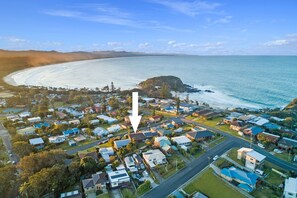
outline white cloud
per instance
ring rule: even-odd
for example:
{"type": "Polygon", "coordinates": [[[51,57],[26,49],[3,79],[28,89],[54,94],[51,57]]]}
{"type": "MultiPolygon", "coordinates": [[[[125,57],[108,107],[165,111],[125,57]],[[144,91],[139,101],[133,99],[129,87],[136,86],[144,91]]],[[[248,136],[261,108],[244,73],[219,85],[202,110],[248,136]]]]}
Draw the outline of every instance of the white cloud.
{"type": "Polygon", "coordinates": [[[151,2],[162,5],[182,14],[190,16],[194,16],[205,13],[209,13],[214,12],[215,9],[221,5],[218,3],[213,3],[204,1],[200,1],[196,0],[191,2],[182,1],[170,0],[151,0],[151,2]]]}
{"type": "Polygon", "coordinates": [[[174,40],[170,40],[172,41],[168,41],[168,45],[171,45],[176,43],[176,41],[174,40]]]}
{"type": "Polygon", "coordinates": [[[232,18],[234,17],[231,16],[225,16],[221,18],[214,21],[215,24],[221,23],[225,24],[230,23],[232,18]]]}
{"type": "Polygon", "coordinates": [[[297,34],[295,33],[291,33],[293,34],[288,34],[286,35],[282,38],[277,39],[266,42],[261,45],[263,45],[267,47],[275,47],[286,46],[291,45],[289,46],[296,45],[297,47],[297,34]]]}
{"type": "Polygon", "coordinates": [[[12,43],[22,43],[27,42],[29,41],[25,39],[12,36],[0,36],[0,40],[2,40],[12,43]]]}
{"type": "Polygon", "coordinates": [[[150,47],[150,43],[146,42],[144,43],[140,43],[138,46],[138,48],[142,49],[146,49],[146,48],[150,47]]]}

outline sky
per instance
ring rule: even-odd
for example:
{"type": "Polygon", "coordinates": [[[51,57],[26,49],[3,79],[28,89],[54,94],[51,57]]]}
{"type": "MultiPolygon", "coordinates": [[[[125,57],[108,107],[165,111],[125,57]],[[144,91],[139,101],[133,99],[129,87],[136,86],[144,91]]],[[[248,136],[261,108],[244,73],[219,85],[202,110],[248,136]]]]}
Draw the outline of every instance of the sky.
{"type": "Polygon", "coordinates": [[[297,0],[165,0],[59,0],[10,0],[0,2],[0,49],[15,50],[53,50],[66,52],[73,51],[93,51],[110,50],[155,53],[174,53],[204,55],[297,55],[297,0]]]}

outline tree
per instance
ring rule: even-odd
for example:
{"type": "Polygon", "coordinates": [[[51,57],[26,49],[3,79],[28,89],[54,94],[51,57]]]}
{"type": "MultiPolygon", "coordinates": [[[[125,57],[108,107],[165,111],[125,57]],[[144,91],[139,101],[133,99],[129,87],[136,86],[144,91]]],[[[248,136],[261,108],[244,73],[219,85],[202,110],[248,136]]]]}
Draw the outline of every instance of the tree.
{"type": "Polygon", "coordinates": [[[119,102],[117,98],[113,97],[108,101],[108,102],[110,106],[114,109],[117,109],[119,106],[119,102]]]}
{"type": "Polygon", "coordinates": [[[169,88],[167,84],[163,83],[163,84],[160,91],[160,95],[162,98],[166,98],[170,97],[170,92],[169,88]]]}
{"type": "Polygon", "coordinates": [[[13,143],[13,151],[21,158],[30,154],[31,153],[32,153],[36,152],[36,148],[32,145],[31,145],[24,141],[18,141],[13,143]]]}
{"type": "Polygon", "coordinates": [[[177,111],[176,109],[176,114],[178,115],[180,107],[180,99],[181,98],[177,97],[176,102],[176,107],[177,111]]]}
{"type": "Polygon", "coordinates": [[[111,92],[114,93],[115,91],[114,83],[112,81],[111,83],[111,92]]]}
{"type": "Polygon", "coordinates": [[[88,156],[87,156],[83,158],[82,158],[80,162],[80,166],[83,173],[87,174],[88,173],[94,173],[92,172],[96,171],[97,167],[97,163],[96,162],[92,157],[88,156]]]}
{"type": "Polygon", "coordinates": [[[15,181],[17,180],[16,173],[16,167],[11,165],[10,165],[0,168],[0,193],[1,197],[14,197],[10,195],[13,192],[17,182],[15,181]]]}

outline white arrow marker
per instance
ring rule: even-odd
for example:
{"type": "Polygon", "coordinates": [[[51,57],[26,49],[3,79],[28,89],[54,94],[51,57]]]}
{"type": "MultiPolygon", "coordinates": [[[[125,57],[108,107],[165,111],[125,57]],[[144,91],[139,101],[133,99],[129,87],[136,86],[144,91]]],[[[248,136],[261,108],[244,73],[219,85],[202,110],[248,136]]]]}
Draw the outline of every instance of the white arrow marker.
{"type": "Polygon", "coordinates": [[[136,134],[141,118],[142,117],[138,115],[138,92],[132,92],[132,116],[129,116],[130,120],[131,123],[134,131],[136,134]]]}

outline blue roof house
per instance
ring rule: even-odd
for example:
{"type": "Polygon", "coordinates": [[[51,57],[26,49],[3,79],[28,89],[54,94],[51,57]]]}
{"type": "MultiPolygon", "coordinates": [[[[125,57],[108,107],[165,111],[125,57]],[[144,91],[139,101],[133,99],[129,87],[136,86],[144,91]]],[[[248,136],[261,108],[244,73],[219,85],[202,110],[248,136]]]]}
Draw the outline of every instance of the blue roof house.
{"type": "Polygon", "coordinates": [[[251,135],[255,136],[265,131],[260,127],[256,126],[253,126],[246,129],[244,129],[244,133],[247,135],[253,134],[251,135]]]}
{"type": "Polygon", "coordinates": [[[74,128],[72,129],[68,129],[70,130],[63,131],[63,135],[66,137],[70,135],[74,135],[79,133],[79,129],[78,128],[74,128]]]}
{"type": "Polygon", "coordinates": [[[41,128],[44,126],[45,127],[50,127],[50,124],[46,122],[41,123],[35,124],[34,123],[34,128],[40,129],[41,128]]]}
{"type": "Polygon", "coordinates": [[[243,171],[234,167],[229,167],[231,168],[223,168],[221,171],[221,176],[230,182],[234,180],[235,181],[239,183],[238,187],[243,189],[244,190],[248,191],[246,192],[251,192],[252,190],[256,188],[256,184],[258,179],[258,177],[256,174],[248,172],[243,171]]]}

